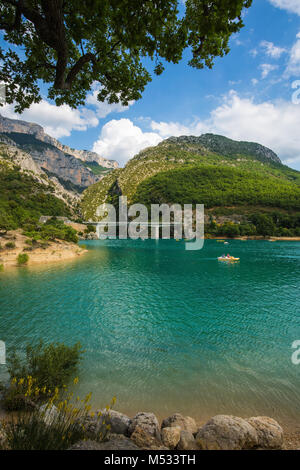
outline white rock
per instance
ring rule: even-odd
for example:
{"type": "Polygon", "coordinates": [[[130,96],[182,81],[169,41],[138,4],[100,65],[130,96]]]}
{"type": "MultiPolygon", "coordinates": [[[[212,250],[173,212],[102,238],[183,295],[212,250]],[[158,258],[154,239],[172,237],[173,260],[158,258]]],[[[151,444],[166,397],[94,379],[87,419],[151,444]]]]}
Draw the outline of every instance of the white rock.
{"type": "Polygon", "coordinates": [[[46,425],[50,425],[58,418],[59,414],[59,412],[56,406],[54,405],[49,406],[45,404],[40,407],[39,410],[40,413],[42,418],[46,425]]]}
{"type": "Polygon", "coordinates": [[[178,444],[180,440],[180,434],[181,430],[180,427],[176,427],[174,426],[172,427],[166,427],[162,429],[161,435],[163,444],[170,449],[175,449],[178,444]]]}
{"type": "MultiPolygon", "coordinates": [[[[112,433],[119,434],[128,435],[129,429],[129,427],[131,423],[131,419],[126,415],[121,413],[114,410],[100,410],[102,414],[101,418],[99,420],[100,423],[102,423],[104,419],[106,424],[111,426],[110,432],[112,433]]],[[[96,412],[96,416],[97,416],[99,412],[100,411],[96,412]]]]}
{"type": "Polygon", "coordinates": [[[153,413],[139,412],[132,420],[129,427],[129,434],[130,436],[138,425],[141,428],[150,435],[160,439],[159,425],[158,421],[156,417],[153,413]]]}
{"type": "Polygon", "coordinates": [[[190,432],[194,435],[197,431],[197,426],[195,420],[189,416],[185,417],[178,413],[176,413],[171,416],[163,420],[162,425],[162,429],[166,427],[180,427],[181,430],[185,430],[190,432]]]}
{"type": "Polygon", "coordinates": [[[281,449],[283,444],[283,431],[281,427],[274,419],[267,417],[253,417],[246,420],[251,426],[255,428],[257,433],[258,439],[258,447],[266,449],[281,449]]]}
{"type": "Polygon", "coordinates": [[[217,415],[209,420],[204,426],[199,429],[196,438],[196,442],[201,449],[206,450],[231,450],[252,449],[258,445],[258,436],[255,428],[244,419],[232,416],[224,415],[217,415]]]}
{"type": "Polygon", "coordinates": [[[184,430],[182,430],[180,434],[180,440],[177,447],[178,450],[199,450],[199,448],[196,443],[196,441],[193,435],[190,431],[184,430]]]}

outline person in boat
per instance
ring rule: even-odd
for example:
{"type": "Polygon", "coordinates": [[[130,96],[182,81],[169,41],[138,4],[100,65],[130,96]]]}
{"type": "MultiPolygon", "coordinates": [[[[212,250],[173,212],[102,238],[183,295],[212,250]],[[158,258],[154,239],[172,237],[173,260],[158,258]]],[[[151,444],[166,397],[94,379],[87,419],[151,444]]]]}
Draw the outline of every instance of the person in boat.
{"type": "Polygon", "coordinates": [[[230,254],[227,254],[227,258],[230,259],[231,258],[230,254]]]}

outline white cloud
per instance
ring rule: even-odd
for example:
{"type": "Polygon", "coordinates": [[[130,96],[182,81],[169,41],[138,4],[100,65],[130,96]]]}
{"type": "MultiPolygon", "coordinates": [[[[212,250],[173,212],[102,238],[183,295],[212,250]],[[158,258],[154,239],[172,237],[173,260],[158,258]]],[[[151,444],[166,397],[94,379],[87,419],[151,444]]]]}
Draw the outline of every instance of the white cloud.
{"type": "Polygon", "coordinates": [[[181,126],[179,123],[151,122],[151,128],[160,134],[164,138],[174,135],[200,135],[206,132],[210,132],[226,136],[233,139],[251,141],[257,142],[270,148],[276,152],[285,163],[291,164],[300,163],[300,137],[299,133],[300,111],[300,106],[295,105],[290,102],[281,100],[273,103],[269,102],[255,103],[254,99],[246,98],[241,98],[236,92],[232,91],[224,98],[224,103],[211,112],[209,118],[203,121],[194,122],[189,126],[181,126]]]}
{"type": "Polygon", "coordinates": [[[216,132],[238,140],[242,140],[255,141],[267,146],[280,154],[282,158],[296,158],[300,157],[300,137],[298,132],[300,116],[300,106],[295,106],[290,102],[284,101],[255,103],[253,99],[239,97],[235,92],[231,92],[226,98],[225,103],[212,112],[210,119],[210,128],[216,132]]]}
{"type": "Polygon", "coordinates": [[[281,9],[287,10],[288,12],[295,13],[299,15],[300,15],[300,4],[299,0],[269,0],[271,4],[272,4],[276,7],[280,8],[281,9]]]}
{"type": "Polygon", "coordinates": [[[162,139],[162,137],[156,133],[148,132],[143,132],[137,125],[136,127],[130,119],[124,119],[117,120],[111,120],[103,126],[98,140],[94,143],[93,150],[106,158],[117,160],[120,164],[122,166],[131,158],[141,150],[149,146],[157,145],[162,139]]]}
{"type": "Polygon", "coordinates": [[[274,45],[274,43],[266,41],[261,41],[260,46],[264,49],[266,54],[271,57],[275,59],[279,59],[280,58],[282,54],[286,52],[286,49],[274,45]]]}
{"type": "Polygon", "coordinates": [[[253,49],[249,51],[250,55],[255,58],[258,54],[258,50],[257,49],[253,49]]]}
{"type": "Polygon", "coordinates": [[[259,83],[259,80],[255,78],[254,77],[251,81],[252,85],[255,86],[259,83]]]}
{"type": "Polygon", "coordinates": [[[157,132],[161,137],[166,138],[173,136],[177,137],[183,135],[200,135],[208,130],[205,122],[195,119],[192,123],[188,125],[184,125],[180,123],[176,122],[161,122],[151,121],[150,126],[152,130],[157,132]]]}
{"type": "Polygon", "coordinates": [[[92,110],[85,108],[81,110],[75,110],[66,105],[58,107],[44,100],[40,101],[42,102],[32,104],[30,108],[26,110],[20,115],[14,112],[14,105],[6,105],[0,108],[0,111],[3,116],[13,119],[17,119],[37,123],[43,127],[46,133],[47,133],[53,137],[58,138],[69,136],[73,130],[84,131],[89,127],[96,127],[99,122],[95,114],[92,110]]]}
{"type": "Polygon", "coordinates": [[[234,81],[235,80],[231,80],[228,82],[230,86],[234,86],[239,85],[242,83],[242,80],[238,80],[234,81]]]}
{"type": "Polygon", "coordinates": [[[143,132],[140,127],[136,126],[128,119],[112,120],[103,127],[99,139],[94,145],[93,150],[107,158],[116,159],[122,165],[144,148],[156,145],[163,140],[171,136],[190,135],[198,136],[207,132],[223,135],[236,140],[243,140],[257,142],[274,150],[285,163],[300,167],[300,136],[299,132],[300,112],[300,105],[295,105],[290,102],[282,100],[274,102],[266,102],[256,103],[253,98],[244,98],[238,95],[236,91],[231,90],[224,98],[223,104],[214,109],[207,119],[201,120],[196,118],[188,124],[178,122],[146,121],[152,132],[143,132]]]}
{"type": "Polygon", "coordinates": [[[278,68],[278,66],[276,65],[270,64],[264,63],[266,64],[261,64],[259,68],[262,70],[261,75],[262,79],[263,79],[267,78],[270,73],[278,68]]]}
{"type": "Polygon", "coordinates": [[[288,78],[292,76],[299,76],[300,74],[300,33],[298,33],[296,37],[297,37],[297,41],[295,43],[292,47],[290,51],[288,64],[284,74],[284,78],[288,78]]]}
{"type": "Polygon", "coordinates": [[[97,100],[97,96],[99,92],[99,87],[95,86],[93,92],[94,93],[88,94],[87,98],[86,103],[95,107],[96,111],[97,117],[101,118],[105,118],[108,114],[113,113],[120,113],[125,111],[129,109],[129,107],[133,105],[134,101],[130,101],[128,106],[124,106],[120,103],[114,103],[110,104],[106,101],[104,102],[100,102],[97,100]]]}

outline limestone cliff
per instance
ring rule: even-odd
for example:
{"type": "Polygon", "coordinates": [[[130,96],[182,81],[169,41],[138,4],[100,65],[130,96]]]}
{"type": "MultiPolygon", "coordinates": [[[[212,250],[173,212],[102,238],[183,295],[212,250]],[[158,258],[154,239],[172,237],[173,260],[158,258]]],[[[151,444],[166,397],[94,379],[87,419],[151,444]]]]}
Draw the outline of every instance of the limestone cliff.
{"type": "MultiPolygon", "coordinates": [[[[73,185],[73,190],[78,190],[83,189],[100,180],[101,176],[95,175],[93,171],[82,163],[85,162],[96,162],[102,167],[112,170],[118,167],[117,162],[108,160],[93,152],[82,150],[76,150],[64,145],[57,140],[45,133],[43,128],[37,124],[15,119],[9,119],[0,115],[0,137],[1,141],[22,150],[31,155],[39,169],[44,170],[51,176],[55,175],[61,182],[68,181],[73,185]]],[[[65,188],[69,189],[68,184],[65,188]]]]}

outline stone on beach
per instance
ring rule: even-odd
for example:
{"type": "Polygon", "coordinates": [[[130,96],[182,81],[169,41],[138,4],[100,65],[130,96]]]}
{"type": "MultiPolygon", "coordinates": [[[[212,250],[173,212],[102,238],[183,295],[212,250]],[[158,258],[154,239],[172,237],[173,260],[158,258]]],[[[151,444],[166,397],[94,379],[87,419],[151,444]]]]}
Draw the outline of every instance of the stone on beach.
{"type": "Polygon", "coordinates": [[[131,435],[131,439],[140,449],[151,450],[168,450],[168,447],[165,447],[159,438],[148,432],[145,428],[138,425],[137,425],[134,430],[134,431],[131,435]]]}
{"type": "Polygon", "coordinates": [[[41,406],[40,405],[39,412],[45,424],[48,426],[52,425],[58,417],[59,416],[59,412],[56,406],[54,405],[49,406],[48,404],[45,404],[41,406]]]}
{"type": "Polygon", "coordinates": [[[144,430],[144,431],[150,435],[155,437],[160,440],[160,434],[159,425],[158,421],[156,417],[153,413],[144,412],[140,412],[135,415],[130,424],[129,429],[129,435],[133,434],[137,426],[138,426],[144,430]]]}
{"type": "Polygon", "coordinates": [[[283,430],[279,424],[273,419],[268,417],[262,416],[264,417],[253,417],[246,420],[256,430],[258,439],[258,447],[265,449],[281,449],[283,445],[283,430]]]}
{"type": "Polygon", "coordinates": [[[232,450],[251,449],[258,446],[258,436],[255,428],[245,420],[239,417],[224,415],[217,415],[209,420],[205,425],[200,428],[196,436],[196,442],[201,450],[232,450]]]}
{"type": "Polygon", "coordinates": [[[163,420],[161,428],[170,427],[178,427],[182,430],[185,430],[190,432],[194,435],[197,431],[197,426],[195,420],[189,416],[185,417],[179,413],[176,413],[171,416],[163,420]]]}
{"type": "Polygon", "coordinates": [[[180,434],[180,439],[177,448],[179,450],[199,450],[199,448],[197,444],[193,434],[189,431],[185,430],[182,430],[180,434]]]}
{"type": "MultiPolygon", "coordinates": [[[[103,421],[105,421],[105,424],[111,426],[110,431],[113,432],[111,433],[128,435],[129,431],[129,427],[131,423],[131,419],[126,415],[117,411],[113,410],[109,410],[103,409],[105,410],[100,410],[102,414],[101,419],[100,417],[99,422],[102,424],[103,421]]],[[[98,415],[99,411],[95,414],[98,415]]]]}
{"type": "Polygon", "coordinates": [[[107,441],[103,442],[99,442],[91,440],[84,441],[80,441],[73,445],[67,450],[140,450],[130,439],[120,435],[118,436],[113,436],[107,441]]]}
{"type": "Polygon", "coordinates": [[[162,439],[163,444],[170,449],[175,449],[178,444],[180,440],[180,434],[181,430],[179,426],[174,426],[172,427],[167,427],[163,428],[161,433],[162,439]]]}

